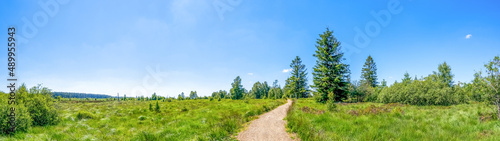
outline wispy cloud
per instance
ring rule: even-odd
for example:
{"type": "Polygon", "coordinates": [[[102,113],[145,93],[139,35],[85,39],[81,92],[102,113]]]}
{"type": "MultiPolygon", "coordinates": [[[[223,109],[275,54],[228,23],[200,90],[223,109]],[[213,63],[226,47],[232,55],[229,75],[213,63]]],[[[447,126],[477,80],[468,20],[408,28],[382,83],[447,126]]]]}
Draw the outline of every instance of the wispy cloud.
{"type": "Polygon", "coordinates": [[[253,75],[253,73],[248,73],[248,75],[253,75]]]}
{"type": "Polygon", "coordinates": [[[282,73],[283,71],[283,73],[287,73],[293,70],[292,68],[288,69],[283,69],[282,73]]]}
{"type": "Polygon", "coordinates": [[[467,34],[465,37],[465,39],[470,39],[472,35],[471,34],[467,34]]]}

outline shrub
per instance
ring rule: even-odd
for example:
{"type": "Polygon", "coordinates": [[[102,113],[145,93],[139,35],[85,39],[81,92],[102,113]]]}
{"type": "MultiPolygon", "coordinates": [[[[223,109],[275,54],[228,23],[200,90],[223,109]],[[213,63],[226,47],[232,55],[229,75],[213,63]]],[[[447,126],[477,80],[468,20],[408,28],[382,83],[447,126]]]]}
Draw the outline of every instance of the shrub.
{"type": "Polygon", "coordinates": [[[57,111],[53,105],[52,98],[48,98],[44,96],[33,94],[31,98],[30,97],[28,101],[25,101],[25,105],[30,115],[33,120],[33,125],[38,126],[51,125],[56,124],[59,120],[58,114],[57,111]]]}
{"type": "MultiPolygon", "coordinates": [[[[435,75],[431,75],[421,80],[409,80],[409,82],[395,83],[391,86],[383,89],[378,96],[378,101],[384,103],[399,103],[415,105],[442,105],[446,106],[451,105],[462,103],[468,101],[468,97],[463,93],[457,90],[453,90],[453,88],[446,85],[438,81],[435,81],[435,75]]],[[[457,89],[462,89],[460,88],[454,88],[457,89]]]]}
{"type": "Polygon", "coordinates": [[[160,107],[158,102],[157,101],[155,111],[158,112],[160,112],[160,107]]]}
{"type": "Polygon", "coordinates": [[[327,109],[330,111],[335,111],[337,107],[334,101],[333,100],[329,100],[327,103],[327,109]]]}
{"type": "Polygon", "coordinates": [[[185,112],[189,110],[185,107],[184,107],[180,110],[183,112],[185,112]]]}
{"type": "Polygon", "coordinates": [[[11,111],[10,110],[11,106],[4,104],[0,104],[0,135],[8,134],[12,134],[19,131],[23,131],[24,132],[28,130],[28,129],[32,124],[32,119],[29,114],[29,113],[25,107],[22,104],[14,106],[15,110],[15,128],[14,132],[12,132],[10,122],[9,124],[10,119],[9,115],[11,111]]]}
{"type": "Polygon", "coordinates": [[[221,98],[219,96],[218,101],[221,101],[221,98]]]}
{"type": "Polygon", "coordinates": [[[153,104],[149,103],[149,110],[152,111],[153,111],[152,105],[153,104]]]}
{"type": "Polygon", "coordinates": [[[140,115],[138,119],[141,120],[141,121],[146,119],[146,117],[141,115],[141,117],[140,115]]]}
{"type": "Polygon", "coordinates": [[[95,115],[87,111],[78,111],[77,116],[76,114],[76,118],[80,120],[83,119],[95,119],[96,117],[95,115]]]}

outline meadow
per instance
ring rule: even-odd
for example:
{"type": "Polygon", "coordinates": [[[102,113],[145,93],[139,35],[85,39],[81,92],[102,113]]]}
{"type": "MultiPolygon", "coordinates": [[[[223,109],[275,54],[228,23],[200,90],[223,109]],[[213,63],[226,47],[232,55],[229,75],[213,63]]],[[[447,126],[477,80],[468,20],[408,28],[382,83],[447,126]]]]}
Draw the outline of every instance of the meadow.
{"type": "Polygon", "coordinates": [[[326,104],[321,104],[316,102],[312,99],[300,99],[295,101],[286,118],[287,122],[287,127],[289,131],[297,133],[298,137],[303,140],[500,140],[500,122],[495,117],[495,110],[493,105],[487,106],[482,103],[462,104],[450,106],[417,106],[392,103],[388,104],[365,102],[367,103],[338,103],[334,109],[329,111],[326,104]]]}
{"type": "Polygon", "coordinates": [[[174,100],[158,101],[159,111],[156,110],[156,101],[139,101],[135,100],[121,101],[107,101],[87,102],[83,101],[73,102],[63,101],[56,102],[56,109],[58,109],[61,120],[58,124],[49,126],[36,126],[32,127],[26,132],[16,132],[15,134],[6,136],[0,136],[0,140],[234,140],[234,134],[238,132],[245,123],[254,119],[259,115],[287,102],[281,98],[277,100],[265,99],[250,99],[246,100],[216,99],[197,99],[195,100],[174,100]],[[152,107],[150,110],[150,103],[152,107]]]}

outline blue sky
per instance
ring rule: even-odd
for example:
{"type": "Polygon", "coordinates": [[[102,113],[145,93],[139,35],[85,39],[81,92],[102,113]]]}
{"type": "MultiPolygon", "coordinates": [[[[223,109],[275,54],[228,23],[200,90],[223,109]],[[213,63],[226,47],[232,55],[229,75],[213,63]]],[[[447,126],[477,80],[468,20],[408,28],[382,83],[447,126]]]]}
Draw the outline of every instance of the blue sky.
{"type": "MultiPolygon", "coordinates": [[[[315,63],[314,55],[316,38],[328,27],[334,31],[334,35],[341,43],[350,67],[352,79],[359,80],[362,65],[368,55],[372,55],[377,65],[379,81],[384,79],[391,83],[402,78],[405,72],[421,77],[436,71],[439,64],[445,61],[451,66],[456,81],[471,82],[474,72],[483,69],[483,64],[500,54],[500,2],[494,1],[449,0],[445,1],[413,0],[348,1],[344,0],[301,1],[227,0],[120,1],[116,0],[110,1],[40,0],[36,2],[30,1],[2,1],[0,7],[1,27],[5,30],[10,26],[17,27],[17,81],[26,83],[29,87],[39,84],[56,91],[96,93],[115,95],[119,93],[129,96],[142,95],[148,96],[154,92],[164,96],[175,96],[182,92],[187,93],[192,90],[198,91],[198,95],[210,95],[213,91],[230,89],[230,84],[236,76],[241,76],[245,88],[250,89],[253,83],[260,81],[266,81],[270,84],[277,79],[282,87],[289,74],[285,72],[294,57],[300,56],[307,68],[310,84],[312,84],[312,68],[315,63]],[[374,14],[388,13],[391,17],[381,16],[382,23],[374,14]],[[360,40],[363,35],[368,40],[360,40]]],[[[2,44],[6,44],[7,34],[2,34],[2,44]]],[[[0,55],[6,65],[6,50],[0,55]]],[[[7,69],[3,69],[2,78],[7,79],[7,69]]]]}

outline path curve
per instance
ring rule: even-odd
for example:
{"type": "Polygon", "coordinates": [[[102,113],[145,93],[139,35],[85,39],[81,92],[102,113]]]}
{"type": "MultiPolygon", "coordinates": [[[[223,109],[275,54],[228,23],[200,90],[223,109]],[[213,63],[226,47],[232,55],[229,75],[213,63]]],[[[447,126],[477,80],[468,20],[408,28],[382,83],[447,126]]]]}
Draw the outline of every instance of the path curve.
{"type": "Polygon", "coordinates": [[[246,130],[238,134],[237,139],[243,141],[293,141],[287,132],[286,133],[285,124],[286,122],[283,120],[286,116],[288,110],[293,102],[289,99],[288,99],[286,104],[280,106],[273,110],[262,115],[260,115],[258,119],[252,121],[246,130]]]}

